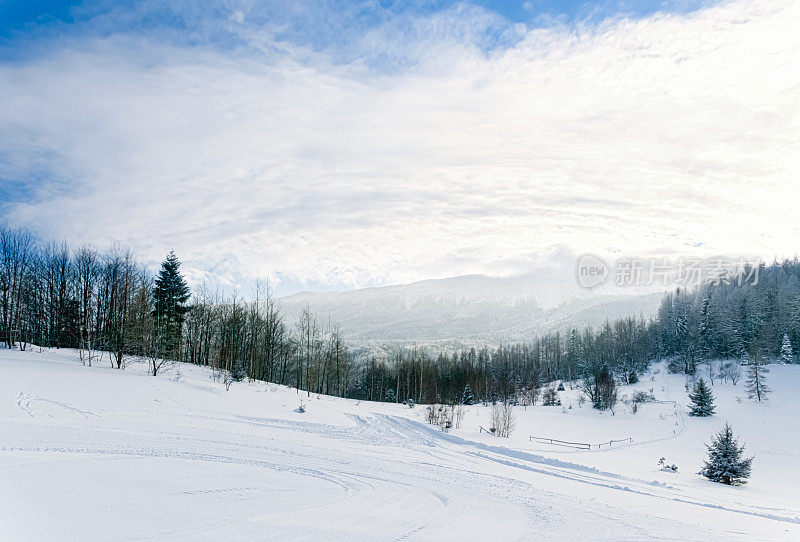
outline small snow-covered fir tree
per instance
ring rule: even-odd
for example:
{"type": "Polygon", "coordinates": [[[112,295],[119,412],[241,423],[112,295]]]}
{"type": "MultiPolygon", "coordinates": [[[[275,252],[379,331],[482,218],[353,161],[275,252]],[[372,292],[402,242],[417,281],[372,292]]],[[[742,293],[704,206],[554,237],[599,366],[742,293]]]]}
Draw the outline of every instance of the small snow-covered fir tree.
{"type": "Polygon", "coordinates": [[[732,485],[746,484],[751,472],[752,457],[748,458],[743,457],[744,446],[739,446],[738,441],[733,435],[732,428],[726,423],[724,428],[712,439],[712,443],[707,446],[709,457],[699,473],[712,481],[732,485]]]}
{"type": "Polygon", "coordinates": [[[467,405],[472,405],[474,402],[474,397],[470,388],[469,384],[466,384],[462,395],[462,404],[467,405]]]}
{"type": "Polygon", "coordinates": [[[396,396],[394,388],[390,388],[386,390],[385,399],[386,402],[396,402],[396,396]]]}
{"type": "Polygon", "coordinates": [[[769,372],[768,368],[765,366],[758,356],[753,356],[747,372],[746,389],[750,399],[756,398],[759,402],[766,399],[768,394],[773,390],[766,385],[766,376],[769,372]]]}
{"type": "Polygon", "coordinates": [[[560,406],[561,402],[560,398],[557,392],[554,388],[549,387],[544,390],[542,396],[543,406],[560,406]]]}
{"type": "Polygon", "coordinates": [[[243,380],[246,376],[242,360],[238,357],[234,362],[231,372],[231,377],[235,382],[239,382],[243,380]]]}
{"type": "Polygon", "coordinates": [[[699,378],[695,383],[689,395],[689,398],[691,402],[689,416],[706,417],[714,414],[714,397],[709,387],[705,383],[703,379],[699,378]]]}
{"type": "Polygon", "coordinates": [[[793,363],[793,357],[792,346],[788,334],[785,333],[783,337],[782,345],[780,353],[780,358],[782,363],[793,363]]]}

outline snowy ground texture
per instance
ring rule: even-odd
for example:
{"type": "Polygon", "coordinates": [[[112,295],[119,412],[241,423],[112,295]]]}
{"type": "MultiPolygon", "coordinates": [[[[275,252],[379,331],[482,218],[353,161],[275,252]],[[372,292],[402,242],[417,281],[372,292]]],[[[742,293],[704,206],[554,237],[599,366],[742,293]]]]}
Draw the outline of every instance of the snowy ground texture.
{"type": "Polygon", "coordinates": [[[423,423],[424,408],[301,395],[296,390],[264,383],[234,383],[229,392],[203,368],[180,364],[157,377],[147,376],[141,363],[122,371],[111,369],[107,360],[91,368],[82,366],[74,351],[0,351],[0,540],[386,540],[800,540],[800,423],[800,366],[773,366],[769,378],[775,391],[766,404],[756,404],[746,398],[742,384],[716,384],[717,415],[703,420],[686,417],[684,378],[656,368],[637,385],[623,390],[652,389],[663,403],[642,405],[636,414],[621,406],[614,416],[577,405],[577,391],[560,392],[565,407],[517,407],[517,429],[508,440],[479,432],[478,426],[489,426],[487,408],[470,406],[461,427],[446,433],[423,423]],[[714,484],[696,475],[706,454],[704,444],[727,420],[755,458],[751,483],[738,488],[714,484]],[[631,437],[633,442],[599,450],[584,451],[529,441],[529,435],[592,443],[631,437]],[[656,464],[661,456],[680,467],[677,473],[662,472],[656,464]],[[302,397],[308,408],[304,414],[296,411],[302,397]]]}

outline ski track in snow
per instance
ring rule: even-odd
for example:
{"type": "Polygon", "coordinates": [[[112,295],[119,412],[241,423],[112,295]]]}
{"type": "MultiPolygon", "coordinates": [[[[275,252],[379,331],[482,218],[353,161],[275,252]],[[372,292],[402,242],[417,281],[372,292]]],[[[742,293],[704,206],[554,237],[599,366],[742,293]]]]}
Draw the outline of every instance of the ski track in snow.
{"type": "MultiPolygon", "coordinates": [[[[373,446],[390,446],[408,448],[415,446],[436,448],[439,457],[461,454],[542,475],[650,497],[792,523],[800,524],[800,518],[727,507],[694,499],[683,498],[649,489],[653,483],[630,479],[582,465],[538,456],[528,453],[466,440],[405,418],[377,414],[371,418],[355,415],[349,415],[356,425],[344,428],[314,423],[272,419],[237,417],[254,426],[275,428],[373,446]]],[[[338,486],[349,495],[366,489],[376,490],[375,482],[409,485],[403,482],[358,471],[342,470],[332,467],[324,469],[311,469],[285,460],[280,462],[238,457],[230,452],[217,454],[170,449],[163,440],[159,446],[141,448],[121,446],[107,447],[41,446],[1,446],[0,452],[38,452],[72,454],[124,455],[221,463],[241,464],[278,471],[286,471],[324,481],[338,486]]],[[[17,403],[30,415],[29,403],[34,400],[55,404],[86,416],[85,412],[59,402],[21,394],[17,403]]],[[[241,491],[256,491],[260,487],[189,491],[180,493],[186,495],[241,491]]],[[[440,493],[430,492],[445,508],[449,503],[448,498],[440,493]]],[[[202,440],[197,443],[205,447],[210,443],[224,446],[227,442],[202,440]]],[[[421,526],[396,539],[404,540],[425,527],[421,526]]],[[[184,447],[191,442],[181,438],[177,443],[184,447]]],[[[285,454],[285,450],[272,450],[276,455],[285,454]]],[[[456,458],[451,458],[454,464],[461,464],[456,458]]]]}
{"type": "MultiPolygon", "coordinates": [[[[32,403],[39,402],[57,406],[67,411],[75,413],[85,418],[93,415],[93,413],[84,411],[76,408],[68,404],[39,397],[40,396],[33,396],[19,391],[16,401],[17,406],[32,417],[40,416],[40,412],[35,409],[32,405],[32,403]]],[[[47,415],[52,417],[52,413],[47,415]]]]}
{"type": "MultiPolygon", "coordinates": [[[[28,416],[10,417],[0,409],[0,452],[17,476],[0,480],[18,491],[25,491],[24,479],[34,475],[25,465],[59,465],[59,457],[91,478],[93,470],[128,464],[134,480],[138,468],[203,474],[188,474],[138,495],[120,487],[121,493],[139,503],[162,500],[177,510],[199,506],[194,526],[174,527],[175,518],[156,516],[153,526],[130,525],[131,535],[118,537],[117,522],[99,520],[87,538],[158,539],[215,539],[236,533],[243,539],[420,540],[483,540],[492,537],[511,540],[575,538],[645,540],[752,538],[753,529],[720,529],[717,525],[751,521],[767,522],[772,530],[767,539],[778,539],[782,524],[790,528],[800,524],[797,509],[753,505],[733,499],[718,503],[708,496],[690,494],[685,487],[624,476],[608,470],[460,437],[408,418],[377,412],[342,412],[342,423],[300,418],[284,405],[279,415],[258,416],[258,408],[239,413],[218,410],[178,394],[180,384],[146,377],[131,400],[144,406],[139,410],[126,405],[127,398],[95,405],[91,395],[79,397],[81,408],[41,393],[16,392],[14,406],[28,416]],[[697,518],[708,513],[726,514],[714,527],[703,526],[697,518]],[[241,510],[230,517],[215,513],[227,503],[239,503],[241,510]],[[218,477],[229,466],[247,477],[218,477]]],[[[87,534],[44,522],[37,538],[85,539],[87,534]]],[[[675,415],[680,429],[673,434],[602,451],[611,454],[625,448],[680,437],[687,429],[681,406],[676,402],[675,415]]],[[[79,476],[72,480],[79,495],[94,495],[97,486],[79,476]]],[[[0,512],[0,539],[9,516],[0,512]]],[[[46,479],[37,493],[54,491],[46,479]]],[[[0,497],[0,510],[15,510],[0,497]]],[[[102,490],[115,495],[113,483],[102,490]]],[[[264,412],[278,414],[272,406],[264,412]]]]}

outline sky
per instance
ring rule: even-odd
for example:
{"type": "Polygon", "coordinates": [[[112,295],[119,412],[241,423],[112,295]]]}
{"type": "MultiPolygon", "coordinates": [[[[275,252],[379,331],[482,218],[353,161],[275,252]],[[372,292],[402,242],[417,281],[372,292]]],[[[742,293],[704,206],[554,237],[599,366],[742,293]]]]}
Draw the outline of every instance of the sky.
{"type": "Polygon", "coordinates": [[[598,2],[535,0],[523,2],[345,1],[65,2],[0,0],[0,223],[28,227],[42,236],[103,247],[127,243],[151,266],[175,249],[192,284],[248,287],[258,277],[269,280],[277,296],[304,290],[348,289],[470,274],[512,276],[590,253],[605,257],[756,255],[767,259],[796,256],[800,237],[800,3],[792,0],[598,2]]]}

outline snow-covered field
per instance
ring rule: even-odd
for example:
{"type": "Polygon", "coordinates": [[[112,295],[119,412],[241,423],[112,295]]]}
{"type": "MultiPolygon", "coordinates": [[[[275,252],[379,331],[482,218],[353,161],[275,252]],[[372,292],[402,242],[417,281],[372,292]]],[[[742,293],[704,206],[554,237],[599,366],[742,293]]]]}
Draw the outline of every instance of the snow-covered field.
{"type": "Polygon", "coordinates": [[[108,361],[90,368],[81,365],[74,351],[0,351],[0,537],[4,540],[438,540],[733,540],[800,540],[800,423],[800,366],[773,366],[768,379],[775,391],[767,403],[757,404],[747,399],[742,385],[716,384],[717,415],[706,420],[685,417],[684,378],[657,367],[638,384],[622,391],[651,388],[662,403],[642,405],[636,415],[621,404],[613,416],[577,404],[577,390],[561,392],[564,407],[517,407],[517,430],[507,439],[478,432],[489,425],[487,408],[469,406],[461,428],[445,433],[423,422],[424,408],[298,394],[296,390],[264,383],[234,383],[229,392],[203,368],[181,364],[157,377],[146,376],[144,365],[136,364],[121,372],[110,368],[108,361]],[[755,459],[750,484],[734,488],[712,483],[696,475],[706,454],[704,444],[728,420],[755,459]],[[633,442],[587,451],[529,441],[530,435],[592,443],[630,437],[633,442]],[[656,463],[661,456],[680,467],[677,473],[662,472],[656,463]],[[308,407],[305,413],[296,412],[301,397],[308,407]]]}

